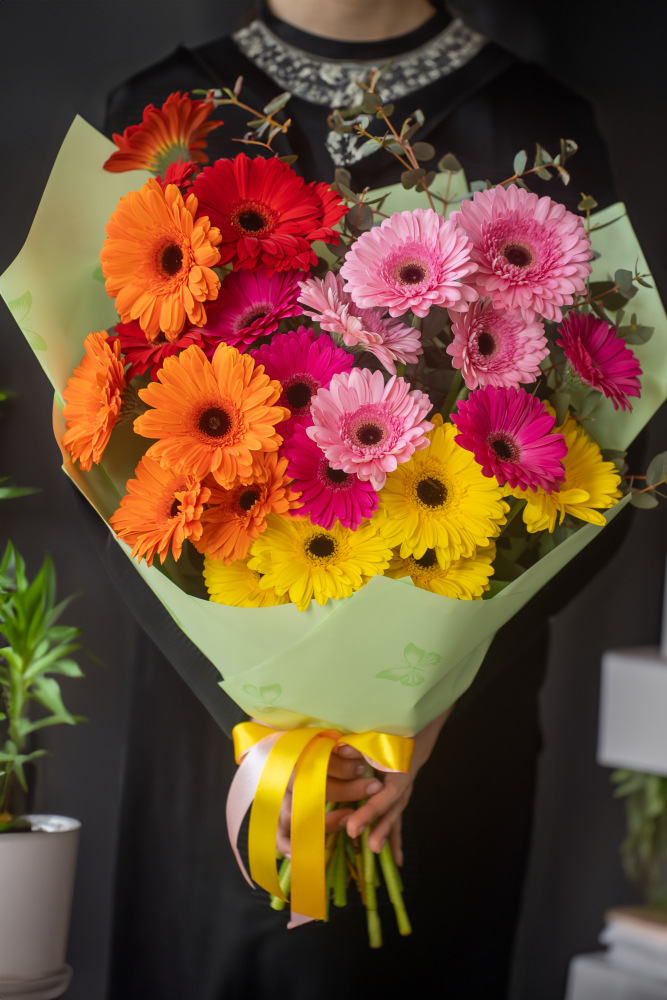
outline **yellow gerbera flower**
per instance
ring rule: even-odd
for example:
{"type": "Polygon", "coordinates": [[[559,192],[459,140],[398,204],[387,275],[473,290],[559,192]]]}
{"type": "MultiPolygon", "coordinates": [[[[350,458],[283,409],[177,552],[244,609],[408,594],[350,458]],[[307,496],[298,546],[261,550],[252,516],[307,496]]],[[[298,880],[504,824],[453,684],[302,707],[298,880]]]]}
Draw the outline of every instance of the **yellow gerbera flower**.
{"type": "Polygon", "coordinates": [[[435,549],[427,549],[422,558],[416,559],[412,556],[402,559],[397,549],[385,574],[395,579],[410,576],[416,587],[452,598],[467,600],[481,600],[484,592],[490,590],[489,577],[495,573],[492,565],[496,552],[495,542],[491,542],[487,546],[479,547],[471,558],[463,558],[449,563],[445,568],[438,563],[435,549]]]}
{"type": "Polygon", "coordinates": [[[400,546],[400,557],[421,559],[428,549],[434,549],[439,564],[444,568],[452,561],[473,556],[477,548],[499,534],[509,507],[502,499],[503,493],[495,479],[484,476],[472,453],[455,443],[456,429],[451,423],[444,424],[439,414],[431,418],[435,428],[427,434],[431,444],[388,475],[385,486],[379,494],[380,505],[378,514],[387,516],[380,524],[391,547],[400,546]]]}
{"type": "Polygon", "coordinates": [[[623,495],[618,488],[621,480],[614,463],[603,461],[600,448],[597,443],[591,440],[584,429],[568,414],[562,426],[554,430],[564,435],[567,446],[567,453],[564,459],[565,481],[561,484],[559,492],[548,494],[538,488],[537,492],[514,490],[506,490],[513,496],[528,500],[523,512],[523,519],[530,533],[546,530],[553,533],[558,517],[558,523],[562,523],[566,513],[584,521],[599,525],[606,523],[601,510],[613,507],[623,495]]]}
{"type": "Polygon", "coordinates": [[[258,585],[261,578],[260,573],[248,567],[248,558],[238,560],[228,565],[221,559],[213,559],[205,558],[203,574],[209,594],[209,601],[236,607],[267,607],[289,603],[288,596],[278,596],[273,588],[260,589],[258,585]]]}
{"type": "Polygon", "coordinates": [[[298,521],[272,514],[267,518],[268,528],[251,546],[251,557],[247,565],[262,574],[260,588],[274,588],[278,595],[288,594],[300,611],[305,611],[313,597],[321,606],[330,598],[337,599],[347,597],[360,588],[374,575],[383,573],[388,568],[391,551],[376,522],[366,524],[353,531],[336,524],[329,530],[311,524],[310,519],[298,521]]]}

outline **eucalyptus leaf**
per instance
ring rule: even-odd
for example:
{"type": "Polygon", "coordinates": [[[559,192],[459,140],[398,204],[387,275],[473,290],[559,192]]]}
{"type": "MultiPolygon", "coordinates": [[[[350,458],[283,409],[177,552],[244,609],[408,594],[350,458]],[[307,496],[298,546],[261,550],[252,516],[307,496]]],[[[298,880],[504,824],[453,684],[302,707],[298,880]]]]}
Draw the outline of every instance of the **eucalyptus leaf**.
{"type": "Polygon", "coordinates": [[[635,292],[633,288],[632,272],[626,269],[618,269],[614,275],[614,281],[618,288],[619,292],[626,298],[630,299],[635,292]]]}
{"type": "Polygon", "coordinates": [[[536,171],[538,177],[544,180],[548,181],[552,179],[552,175],[549,170],[545,168],[541,168],[536,171]]]}
{"type": "Polygon", "coordinates": [[[527,153],[525,150],[521,150],[514,156],[513,167],[514,173],[520,176],[524,172],[527,162],[527,153]]]}
{"type": "Polygon", "coordinates": [[[426,174],[426,170],[423,168],[417,168],[405,171],[401,173],[401,182],[404,188],[409,189],[413,188],[426,174]]]}
{"type": "Polygon", "coordinates": [[[263,109],[263,113],[268,116],[272,116],[276,112],[282,108],[288,102],[292,96],[290,92],[283,92],[267,104],[263,109]]]}
{"type": "Polygon", "coordinates": [[[462,166],[454,154],[450,152],[446,154],[439,160],[437,165],[440,172],[456,173],[462,170],[462,166]]]}
{"type": "Polygon", "coordinates": [[[655,486],[662,482],[667,481],[667,451],[656,455],[649,465],[647,472],[646,486],[655,486]]]}
{"type": "Polygon", "coordinates": [[[603,398],[603,394],[596,390],[591,390],[586,396],[579,412],[580,418],[585,419],[591,415],[603,398]]]}
{"type": "Polygon", "coordinates": [[[364,101],[372,106],[377,109],[382,106],[383,102],[379,94],[371,91],[364,91],[364,101]]]}
{"type": "Polygon", "coordinates": [[[395,108],[394,104],[391,103],[384,106],[382,110],[384,112],[384,116],[388,118],[394,113],[395,108]]]}
{"type": "Polygon", "coordinates": [[[419,126],[423,125],[425,121],[425,117],[423,113],[420,109],[417,109],[412,116],[418,124],[419,126]]]}
{"type": "Polygon", "coordinates": [[[630,500],[630,504],[635,507],[642,509],[651,509],[658,506],[658,501],[650,491],[646,493],[633,493],[630,500]]]}
{"type": "Polygon", "coordinates": [[[291,165],[298,160],[298,154],[291,154],[278,157],[281,162],[291,165]]]}
{"type": "Polygon", "coordinates": [[[434,147],[429,142],[420,142],[413,143],[412,148],[415,158],[419,161],[428,161],[434,158],[436,152],[434,147]]]}
{"type": "Polygon", "coordinates": [[[580,211],[591,211],[597,207],[598,205],[597,201],[591,196],[582,194],[582,199],[579,203],[577,207],[580,211]]]}
{"type": "Polygon", "coordinates": [[[626,343],[630,344],[639,345],[647,343],[652,337],[654,332],[654,327],[639,325],[638,326],[627,328],[627,332],[619,331],[619,335],[623,336],[626,343]]]}
{"type": "Polygon", "coordinates": [[[428,171],[425,176],[416,186],[416,191],[423,191],[429,187],[433,182],[437,176],[435,171],[428,171]]]}
{"type": "Polygon", "coordinates": [[[555,392],[549,397],[549,401],[553,407],[556,413],[556,426],[561,426],[563,423],[567,414],[570,403],[570,394],[566,392],[555,392]]]}

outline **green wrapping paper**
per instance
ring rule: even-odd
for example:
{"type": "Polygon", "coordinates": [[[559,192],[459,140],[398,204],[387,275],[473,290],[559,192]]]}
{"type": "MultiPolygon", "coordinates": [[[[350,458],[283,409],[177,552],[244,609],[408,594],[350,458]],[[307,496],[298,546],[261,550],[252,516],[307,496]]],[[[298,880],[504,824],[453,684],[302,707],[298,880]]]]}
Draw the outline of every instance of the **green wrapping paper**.
{"type": "MultiPolygon", "coordinates": [[[[482,601],[455,600],[415,588],[409,578],[397,581],[378,575],[352,597],[318,606],[314,601],[303,614],[292,604],[259,609],[226,607],[189,595],[156,566],[133,563],[178,625],[220,671],[222,687],[248,714],[269,725],[286,728],[325,724],[343,731],[374,731],[411,736],[451,705],[470,685],[496,632],[604,528],[587,524],[491,599],[482,601]]],[[[145,183],[143,172],[111,174],[101,168],[115,146],[77,116],[63,143],[24,247],[0,280],[0,291],[54,387],[54,430],[59,441],[64,431],[62,391],[84,352],[83,341],[90,331],[111,328],[117,321],[113,302],[106,293],[98,261],[107,222],[120,197],[145,183]]],[[[641,288],[631,305],[643,324],[656,327],[649,344],[633,347],[643,368],[642,395],[631,415],[616,411],[606,399],[597,408],[592,433],[603,447],[624,450],[667,397],[667,319],[656,290],[641,288]]],[[[65,453],[63,469],[106,521],[125,492],[125,484],[150,442],[134,434],[129,424],[116,427],[100,465],[87,473],[74,467],[65,453]]],[[[601,255],[593,264],[593,279],[605,280],[619,267],[648,269],[622,204],[597,212],[593,225],[619,220],[592,234],[593,246],[601,255]]],[[[397,186],[389,190],[384,212],[424,206],[424,196],[397,186]]],[[[463,173],[453,176],[450,197],[466,191],[463,173]]],[[[627,498],[605,514],[608,522],[625,505],[627,498]]],[[[441,175],[436,190],[443,194],[447,176],[441,175]]],[[[129,558],[130,548],[118,541],[129,558]]]]}

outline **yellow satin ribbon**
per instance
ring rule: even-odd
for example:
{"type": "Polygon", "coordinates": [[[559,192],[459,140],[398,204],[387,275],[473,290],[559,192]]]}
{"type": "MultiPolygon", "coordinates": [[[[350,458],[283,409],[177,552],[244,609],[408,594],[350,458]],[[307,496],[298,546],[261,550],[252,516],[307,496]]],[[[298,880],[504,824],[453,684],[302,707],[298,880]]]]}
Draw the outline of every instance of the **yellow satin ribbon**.
{"type": "MultiPolygon", "coordinates": [[[[317,919],[324,919],[326,912],[325,873],[325,821],[326,777],[330,754],[339,743],[352,746],[382,768],[406,773],[409,769],[414,744],[412,739],[374,732],[343,735],[337,731],[318,728],[303,728],[284,732],[272,748],[265,763],[251,809],[248,845],[251,878],[269,892],[287,902],[278,882],[276,863],[276,835],[281,805],[293,769],[294,775],[291,839],[291,907],[294,912],[317,919]]],[[[280,730],[251,722],[243,722],[234,727],[233,736],[237,763],[261,739],[280,730]]]]}

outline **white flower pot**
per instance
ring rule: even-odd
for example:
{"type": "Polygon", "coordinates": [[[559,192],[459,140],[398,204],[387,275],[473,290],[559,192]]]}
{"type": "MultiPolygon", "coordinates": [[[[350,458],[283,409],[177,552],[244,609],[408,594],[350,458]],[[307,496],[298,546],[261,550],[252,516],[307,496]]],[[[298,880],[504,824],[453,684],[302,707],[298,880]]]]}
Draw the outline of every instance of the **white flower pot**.
{"type": "Polygon", "coordinates": [[[80,823],[76,820],[61,816],[29,815],[33,832],[0,833],[0,1000],[19,997],[23,1000],[50,1000],[63,994],[69,984],[72,973],[65,960],[79,839],[80,823]]]}

